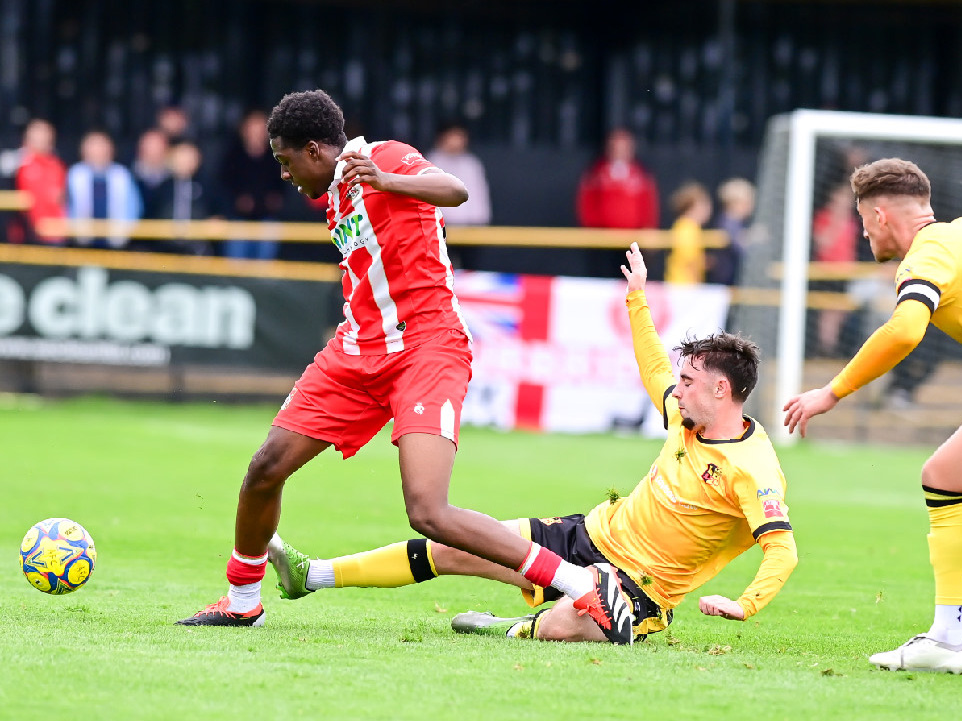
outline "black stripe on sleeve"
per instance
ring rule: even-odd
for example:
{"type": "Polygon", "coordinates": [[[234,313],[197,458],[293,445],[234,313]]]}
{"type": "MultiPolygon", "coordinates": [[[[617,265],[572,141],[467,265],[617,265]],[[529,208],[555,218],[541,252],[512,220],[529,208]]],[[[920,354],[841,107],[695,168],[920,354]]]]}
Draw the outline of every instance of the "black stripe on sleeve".
{"type": "Polygon", "coordinates": [[[915,300],[924,304],[930,311],[930,313],[934,313],[938,305],[941,298],[941,291],[935,284],[929,281],[915,278],[909,278],[900,285],[897,292],[897,305],[907,300],[915,300]],[[926,293],[921,289],[928,289],[931,293],[926,293]]]}
{"type": "Polygon", "coordinates": [[[934,313],[935,309],[935,305],[931,298],[921,293],[915,293],[909,292],[899,296],[897,303],[898,304],[908,300],[915,300],[920,302],[926,306],[930,311],[930,313],[934,313]]]}
{"type": "Polygon", "coordinates": [[[666,389],[663,396],[663,421],[665,430],[668,430],[669,423],[666,404],[668,398],[672,393],[677,384],[673,384],[666,389]]]}
{"type": "Polygon", "coordinates": [[[901,293],[904,288],[908,285],[919,285],[926,286],[934,290],[940,296],[941,292],[936,284],[926,280],[915,278],[908,278],[899,285],[897,289],[897,293],[901,293]]]}
{"type": "Polygon", "coordinates": [[[425,581],[430,580],[436,577],[429,560],[427,550],[427,539],[412,539],[407,541],[407,554],[411,572],[414,578],[415,582],[419,583],[425,581]]]}
{"type": "Polygon", "coordinates": [[[777,521],[764,524],[755,529],[752,534],[756,541],[757,541],[760,536],[768,532],[779,530],[785,530],[792,531],[793,529],[788,521],[777,521]]]}

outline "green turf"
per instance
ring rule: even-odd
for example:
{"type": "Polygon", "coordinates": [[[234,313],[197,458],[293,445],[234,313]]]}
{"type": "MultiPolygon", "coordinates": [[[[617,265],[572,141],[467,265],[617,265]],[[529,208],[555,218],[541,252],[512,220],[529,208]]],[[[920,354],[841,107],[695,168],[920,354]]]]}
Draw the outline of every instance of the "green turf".
{"type": "MultiPolygon", "coordinates": [[[[233,514],[239,482],[272,417],[273,408],[138,404],[99,400],[36,403],[11,398],[0,404],[0,605],[0,719],[283,719],[310,718],[413,719],[936,719],[957,717],[962,688],[959,676],[878,672],[865,661],[869,653],[894,647],[931,622],[932,587],[918,474],[927,451],[802,445],[781,451],[801,562],[783,592],[760,615],[744,624],[699,615],[696,592],[680,607],[670,631],[632,649],[598,645],[561,645],[453,635],[448,626],[453,613],[471,608],[516,615],[528,609],[510,588],[475,579],[444,579],[396,590],[349,589],[324,592],[293,602],[266,596],[267,624],[263,629],[189,629],[171,625],[225,592],[224,564],[232,545],[233,514]],[[90,583],[72,596],[48,597],[30,587],[17,568],[18,542],[32,523],[50,516],[67,516],[84,524],[96,539],[100,561],[90,583]]],[[[659,445],[655,442],[616,436],[569,437],[464,429],[451,501],[501,517],[553,515],[587,511],[613,487],[625,493],[645,473],[659,445]]],[[[383,434],[347,463],[330,451],[294,476],[287,487],[281,529],[292,544],[321,556],[348,553],[410,537],[401,501],[395,449],[383,434]]],[[[737,596],[750,580],[761,556],[753,548],[700,592],[737,596]]]]}

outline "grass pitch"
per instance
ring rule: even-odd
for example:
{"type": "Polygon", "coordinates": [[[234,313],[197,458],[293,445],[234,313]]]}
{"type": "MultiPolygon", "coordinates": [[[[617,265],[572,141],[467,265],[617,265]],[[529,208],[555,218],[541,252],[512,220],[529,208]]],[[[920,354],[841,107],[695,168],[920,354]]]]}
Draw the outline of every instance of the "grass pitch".
{"type": "MultiPolygon", "coordinates": [[[[267,623],[262,629],[190,629],[171,625],[223,594],[237,491],[250,456],[265,436],[274,408],[145,404],[95,400],[38,403],[13,398],[0,407],[0,658],[0,719],[392,719],[748,719],[956,719],[962,695],[962,677],[880,672],[867,664],[867,654],[896,646],[931,623],[933,589],[926,542],[927,520],[917,478],[927,450],[802,445],[780,451],[800,556],[799,567],[775,602],[746,624],[705,617],[697,612],[697,596],[714,593],[737,597],[758,569],[759,548],[748,552],[679,607],[672,628],[631,649],[599,645],[561,645],[454,635],[448,626],[453,613],[472,608],[514,615],[527,610],[516,590],[478,579],[445,578],[396,590],[350,589],[323,591],[293,603],[265,592],[267,623]],[[18,570],[18,542],[31,524],[49,516],[67,516],[84,524],[98,544],[98,566],[88,585],[70,596],[49,597],[31,588],[18,570]]],[[[627,437],[508,434],[465,428],[451,492],[452,502],[505,518],[587,512],[613,487],[627,493],[647,470],[660,443],[627,437]]],[[[281,531],[293,544],[316,555],[337,556],[412,537],[403,511],[395,450],[384,433],[349,462],[329,450],[294,476],[286,487],[281,531]]]]}

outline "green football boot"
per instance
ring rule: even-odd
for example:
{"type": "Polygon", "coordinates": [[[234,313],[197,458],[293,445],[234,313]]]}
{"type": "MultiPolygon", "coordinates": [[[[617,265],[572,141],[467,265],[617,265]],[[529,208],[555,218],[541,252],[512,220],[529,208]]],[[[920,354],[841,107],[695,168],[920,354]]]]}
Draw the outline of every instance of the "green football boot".
{"type": "Polygon", "coordinates": [[[521,624],[512,635],[512,637],[523,638],[532,638],[535,615],[530,615],[507,618],[494,616],[491,612],[482,612],[470,611],[464,613],[460,613],[453,617],[451,624],[453,630],[459,633],[470,633],[502,637],[506,637],[516,625],[521,624]]]}
{"type": "Polygon", "coordinates": [[[281,599],[293,600],[305,596],[313,591],[306,587],[306,581],[311,559],[307,555],[300,552],[284,541],[275,533],[268,545],[268,559],[275,569],[278,580],[277,588],[280,592],[281,599]]]}

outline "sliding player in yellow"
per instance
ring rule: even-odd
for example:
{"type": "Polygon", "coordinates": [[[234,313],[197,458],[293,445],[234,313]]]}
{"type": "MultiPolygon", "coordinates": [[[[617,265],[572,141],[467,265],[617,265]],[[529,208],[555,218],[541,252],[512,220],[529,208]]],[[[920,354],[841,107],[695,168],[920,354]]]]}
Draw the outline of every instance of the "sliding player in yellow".
{"type": "MultiPolygon", "coordinates": [[[[632,245],[622,270],[628,281],[627,303],[636,357],[648,395],[662,412],[669,436],[653,466],[628,497],[603,503],[584,515],[506,521],[507,528],[554,551],[570,562],[579,564],[606,563],[617,573],[635,616],[634,633],[639,636],[665,629],[685,595],[711,579],[724,565],[757,542],[765,552],[755,579],[736,600],[716,595],[699,599],[702,613],[741,621],[750,617],[776,596],[798,561],[785,499],[785,480],[771,444],[762,426],[743,414],[743,405],[757,381],[758,348],[746,339],[725,333],[682,343],[680,380],[676,385],[668,355],[654,328],[644,291],[648,271],[636,244],[632,245]]],[[[519,586],[532,607],[561,596],[555,591],[534,586],[517,573],[467,553],[422,538],[346,557],[312,560],[275,536],[269,546],[269,559],[278,573],[283,598],[299,598],[318,588],[355,586],[392,587],[428,580],[439,575],[474,575],[519,586]]],[[[533,616],[499,618],[486,613],[459,614],[452,622],[455,630],[564,641],[605,641],[605,636],[592,620],[579,614],[568,598],[562,598],[554,606],[533,616]]]]}
{"type": "MultiPolygon", "coordinates": [[[[901,259],[896,275],[897,305],[890,319],[871,335],[855,356],[827,386],[793,397],[785,406],[785,425],[803,435],[812,416],[830,411],[840,400],[893,368],[920,343],[930,322],[962,344],[962,217],[950,223],[936,223],[930,202],[931,190],[927,176],[912,162],[889,158],[864,165],[852,172],[851,183],[866,236],[877,261],[901,259]]],[[[870,661],[881,668],[962,672],[962,456],[962,429],[954,433],[923,465],[921,476],[923,493],[930,517],[929,549],[935,577],[935,620],[928,632],[917,635],[897,649],[872,655],[870,661]]]]}

